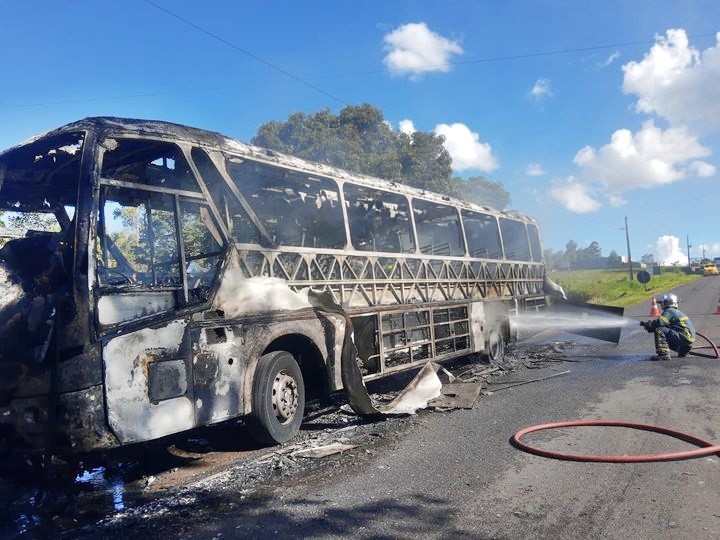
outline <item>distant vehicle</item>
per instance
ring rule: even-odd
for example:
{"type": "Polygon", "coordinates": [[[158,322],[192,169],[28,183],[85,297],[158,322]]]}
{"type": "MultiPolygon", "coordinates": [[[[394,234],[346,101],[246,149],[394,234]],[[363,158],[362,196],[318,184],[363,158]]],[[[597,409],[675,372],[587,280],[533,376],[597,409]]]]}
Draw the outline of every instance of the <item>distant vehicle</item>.
{"type": "Polygon", "coordinates": [[[714,275],[718,275],[719,273],[716,263],[713,262],[703,263],[703,275],[706,276],[714,275]]]}

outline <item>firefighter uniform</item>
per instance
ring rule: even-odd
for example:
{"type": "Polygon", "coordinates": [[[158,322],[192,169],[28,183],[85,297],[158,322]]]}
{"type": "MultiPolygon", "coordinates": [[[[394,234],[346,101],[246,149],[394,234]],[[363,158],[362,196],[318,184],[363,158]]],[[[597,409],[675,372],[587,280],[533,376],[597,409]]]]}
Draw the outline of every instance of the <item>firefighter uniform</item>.
{"type": "Polygon", "coordinates": [[[657,319],[645,322],[643,325],[648,332],[653,332],[654,336],[656,352],[658,359],[669,359],[671,350],[677,352],[680,357],[686,356],[695,340],[695,330],[693,325],[689,318],[681,311],[675,307],[664,307],[663,311],[657,319]]]}

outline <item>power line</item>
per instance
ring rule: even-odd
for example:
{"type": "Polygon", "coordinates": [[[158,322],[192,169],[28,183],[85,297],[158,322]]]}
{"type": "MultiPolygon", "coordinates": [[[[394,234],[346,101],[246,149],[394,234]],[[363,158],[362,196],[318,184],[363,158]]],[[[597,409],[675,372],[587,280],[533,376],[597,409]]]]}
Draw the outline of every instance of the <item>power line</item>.
{"type": "MultiPolygon", "coordinates": [[[[528,53],[515,55],[511,55],[453,62],[452,65],[458,65],[480,63],[485,63],[547,56],[583,52],[598,50],[616,48],[621,48],[642,45],[655,44],[656,40],[644,40],[642,41],[628,42],[622,43],[563,49],[533,53],[528,53]]],[[[699,39],[717,35],[714,33],[710,33],[692,36],[688,36],[688,39],[699,39]]]]}
{"type": "MultiPolygon", "coordinates": [[[[102,101],[129,99],[214,91],[238,88],[279,84],[287,81],[266,81],[204,88],[173,90],[97,98],[90,98],[12,105],[0,105],[0,110],[71,104],[88,103],[102,101]]],[[[499,62],[591,51],[654,44],[656,40],[644,40],[631,42],[572,48],[568,48],[530,53],[483,58],[420,66],[421,69],[429,69],[451,65],[464,65],[499,62]]],[[[216,39],[293,79],[345,105],[350,104],[307,82],[309,80],[324,80],[382,74],[386,71],[382,69],[362,71],[340,74],[299,78],[295,76],[210,32],[148,0],[142,0],[216,39]]],[[[716,36],[715,32],[688,36],[688,39],[699,39],[716,36]]],[[[398,71],[415,71],[419,67],[403,69],[398,71]]]]}
{"type": "MultiPolygon", "coordinates": [[[[557,55],[607,49],[620,48],[643,45],[655,44],[656,40],[643,40],[639,41],[583,47],[568,48],[532,53],[525,53],[513,55],[509,55],[449,62],[441,64],[431,64],[419,66],[411,68],[398,69],[397,71],[416,71],[419,69],[430,69],[451,66],[498,62],[557,55]]],[[[346,76],[356,76],[383,73],[385,70],[370,70],[340,75],[335,75],[315,78],[334,78],[346,76]]],[[[690,35],[687,39],[701,39],[709,37],[715,37],[716,33],[705,33],[707,34],[690,35]]]]}
{"type": "Polygon", "coordinates": [[[143,0],[144,2],[173,17],[228,46],[249,57],[258,62],[263,64],[304,85],[334,100],[349,106],[350,104],[343,100],[308,82],[307,81],[292,74],[270,62],[256,55],[213,33],[185,18],[161,6],[150,0],[143,0]]]}
{"type": "Polygon", "coordinates": [[[264,86],[274,84],[283,84],[287,82],[286,80],[278,80],[276,81],[267,81],[201,88],[162,91],[133,94],[117,96],[111,96],[96,98],[86,98],[67,100],[60,100],[49,102],[44,102],[31,104],[9,105],[0,105],[0,109],[12,109],[71,104],[98,102],[112,100],[120,100],[183,94],[184,93],[197,93],[260,86],[264,86]]]}

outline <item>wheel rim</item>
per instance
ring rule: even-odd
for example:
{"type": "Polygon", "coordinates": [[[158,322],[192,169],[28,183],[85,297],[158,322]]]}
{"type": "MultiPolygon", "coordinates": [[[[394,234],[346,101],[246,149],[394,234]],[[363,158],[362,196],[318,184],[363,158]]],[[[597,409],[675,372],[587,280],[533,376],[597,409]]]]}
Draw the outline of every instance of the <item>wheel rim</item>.
{"type": "Polygon", "coordinates": [[[275,415],[279,422],[283,424],[292,421],[297,411],[299,398],[298,385],[294,379],[287,371],[282,370],[274,378],[272,390],[272,405],[275,415]]]}

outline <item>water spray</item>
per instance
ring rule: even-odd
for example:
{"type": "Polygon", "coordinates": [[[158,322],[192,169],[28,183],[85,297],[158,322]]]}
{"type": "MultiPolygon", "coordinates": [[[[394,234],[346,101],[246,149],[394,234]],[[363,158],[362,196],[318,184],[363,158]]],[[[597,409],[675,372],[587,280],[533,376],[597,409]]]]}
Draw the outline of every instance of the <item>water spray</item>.
{"type": "Polygon", "coordinates": [[[554,302],[546,310],[538,312],[527,312],[519,313],[513,320],[519,334],[530,335],[545,331],[568,332],[618,344],[623,329],[633,329],[640,330],[637,320],[625,317],[623,308],[590,304],[576,304],[568,302],[554,302]]]}
{"type": "Polygon", "coordinates": [[[623,328],[630,327],[638,324],[637,320],[632,319],[622,316],[595,313],[591,314],[584,313],[579,318],[576,313],[546,312],[539,312],[537,313],[524,313],[518,316],[517,321],[518,325],[521,330],[535,331],[545,330],[572,331],[579,329],[585,329],[589,330],[598,329],[623,328]]]}

